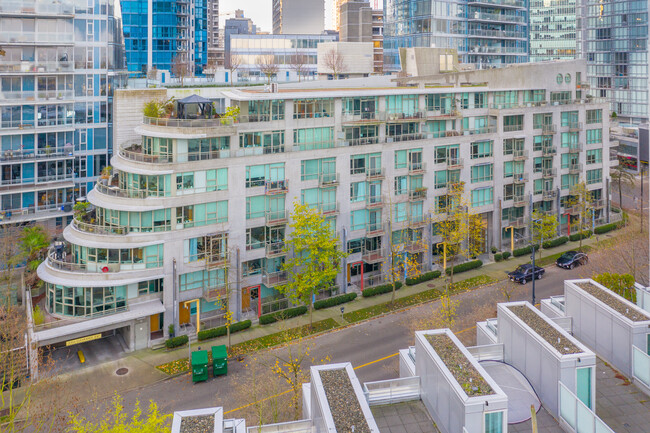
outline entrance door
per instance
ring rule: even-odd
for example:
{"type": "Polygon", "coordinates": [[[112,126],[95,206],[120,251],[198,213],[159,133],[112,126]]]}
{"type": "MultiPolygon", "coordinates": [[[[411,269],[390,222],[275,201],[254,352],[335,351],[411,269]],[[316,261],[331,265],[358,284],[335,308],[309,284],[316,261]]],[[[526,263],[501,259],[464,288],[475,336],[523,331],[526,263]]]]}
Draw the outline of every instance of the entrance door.
{"type": "Polygon", "coordinates": [[[244,288],[242,291],[242,311],[248,311],[250,310],[251,298],[251,288],[247,287],[249,288],[244,288]]]}
{"type": "Polygon", "coordinates": [[[152,333],[157,331],[160,330],[160,314],[155,314],[150,316],[150,332],[152,333]]]}
{"type": "Polygon", "coordinates": [[[183,302],[179,302],[179,325],[183,325],[191,323],[190,322],[190,310],[189,306],[185,306],[183,302]]]}

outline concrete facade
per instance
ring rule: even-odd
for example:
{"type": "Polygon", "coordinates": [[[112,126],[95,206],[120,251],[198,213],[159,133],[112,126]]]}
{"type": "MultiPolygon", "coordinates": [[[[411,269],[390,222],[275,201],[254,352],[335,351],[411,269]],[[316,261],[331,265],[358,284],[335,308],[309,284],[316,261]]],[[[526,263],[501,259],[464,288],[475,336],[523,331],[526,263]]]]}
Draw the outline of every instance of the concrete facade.
{"type": "Polygon", "coordinates": [[[273,18],[273,34],[321,34],[325,29],[325,7],[324,0],[273,0],[272,10],[273,18]]]}
{"type": "MultiPolygon", "coordinates": [[[[606,133],[601,143],[563,148],[561,136],[571,128],[561,124],[562,112],[575,112],[583,123],[588,110],[602,110],[603,104],[575,98],[575,85],[539,77],[572,74],[584,68],[584,63],[575,61],[513,67],[490,71],[472,71],[406,79],[407,86],[384,77],[330,81],[281,85],[277,93],[258,88],[230,89],[221,88],[124,90],[116,93],[116,138],[112,177],[101,180],[87,198],[96,209],[64,230],[68,253],[64,260],[53,252],[39,269],[39,275],[47,284],[52,314],[75,317],[79,310],[90,322],[97,309],[82,300],[101,295],[110,315],[117,295],[126,310],[150,296],[159,296],[165,309],[164,317],[151,318],[153,326],[159,318],[165,337],[168,326],[197,321],[195,313],[185,311],[182,302],[199,299],[201,318],[214,326],[222,321],[223,311],[217,307],[227,292],[236,321],[290,305],[273,289],[287,277],[280,270],[292,201],[301,200],[321,212],[349,255],[343,262],[335,287],[318,297],[381,284],[387,272],[389,235],[402,239],[405,253],[415,258],[425,272],[436,266],[435,245],[441,240],[433,234],[437,211],[450,183],[463,182],[472,211],[484,220],[484,251],[510,243],[505,228],[517,224],[515,231],[525,238],[531,210],[541,209],[561,217],[567,212],[563,205],[571,190],[567,179],[585,179],[589,170],[602,170],[602,177],[587,187],[608,202],[607,178],[609,159],[587,165],[586,152],[593,148],[607,154],[609,145],[606,133]],[[215,107],[238,107],[241,111],[235,123],[222,119],[142,118],[139,110],[147,100],[185,97],[195,93],[212,100],[215,107]],[[562,167],[563,155],[575,155],[582,164],[578,174],[575,167],[562,167]],[[548,114],[555,129],[532,124],[536,114],[548,114]],[[533,144],[537,136],[547,136],[554,153],[533,144]],[[507,145],[516,139],[523,146],[509,152],[507,145]],[[208,263],[205,258],[208,244],[216,254],[208,263]],[[209,150],[197,150],[198,142],[210,144],[209,150]],[[556,101],[556,94],[571,95],[570,99],[556,101]],[[506,104],[501,97],[507,92],[514,92],[506,104]],[[512,128],[510,115],[521,121],[512,128]],[[536,162],[546,158],[545,170],[536,162]],[[528,102],[535,90],[538,100],[528,102]]],[[[588,128],[608,129],[608,118],[588,128]]],[[[598,217],[605,222],[607,206],[601,206],[598,217]]],[[[582,144],[585,130],[573,131],[582,144]]]]}
{"type": "Polygon", "coordinates": [[[351,78],[360,77],[366,77],[373,73],[374,69],[373,56],[373,47],[371,42],[332,42],[330,43],[320,43],[318,46],[318,53],[317,57],[318,61],[317,68],[317,72],[320,78],[334,78],[347,77],[351,78]],[[333,70],[328,60],[332,58],[332,53],[336,53],[333,56],[340,56],[342,65],[337,77],[333,77],[333,70]]]}

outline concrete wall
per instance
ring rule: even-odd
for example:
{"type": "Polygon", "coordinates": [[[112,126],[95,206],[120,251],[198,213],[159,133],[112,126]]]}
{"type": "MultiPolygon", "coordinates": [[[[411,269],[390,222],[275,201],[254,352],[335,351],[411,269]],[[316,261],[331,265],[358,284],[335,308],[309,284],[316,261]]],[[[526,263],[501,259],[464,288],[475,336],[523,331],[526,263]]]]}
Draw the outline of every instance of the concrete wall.
{"type": "Polygon", "coordinates": [[[399,378],[406,378],[415,376],[415,364],[409,354],[409,349],[399,349],[399,378]]]}
{"type": "MultiPolygon", "coordinates": [[[[555,417],[559,417],[558,398],[558,382],[565,384],[572,392],[576,393],[576,368],[581,367],[595,367],[596,363],[595,355],[574,338],[541,313],[527,302],[512,302],[497,305],[498,321],[498,342],[504,344],[504,361],[521,371],[531,384],[542,402],[549,412],[555,417]],[[508,306],[518,306],[525,305],[537,314],[560,333],[574,344],[583,350],[583,353],[562,355],[536,332],[509,310],[508,306]]],[[[595,368],[592,368],[592,396],[591,400],[595,405],[595,368]]]]}
{"type": "Polygon", "coordinates": [[[592,280],[566,280],[564,284],[565,294],[566,315],[573,318],[573,335],[597,353],[599,357],[611,363],[619,370],[628,377],[632,377],[632,344],[643,350],[647,350],[647,335],[650,331],[650,320],[634,322],[624,316],[578,287],[576,283],[588,281],[608,292],[627,305],[632,310],[647,314],[637,306],[612,292],[592,280]]]}
{"type": "Polygon", "coordinates": [[[116,89],[113,101],[113,113],[114,125],[117,124],[119,118],[119,127],[113,127],[113,154],[116,154],[119,146],[124,143],[137,141],[141,141],[142,137],[134,131],[135,129],[142,124],[144,104],[152,100],[158,100],[163,101],[167,99],[167,89],[162,88],[160,89],[140,89],[136,90],[126,89],[116,89]]]}
{"type": "Polygon", "coordinates": [[[372,42],[372,9],[369,2],[363,1],[347,1],[341,5],[340,12],[340,21],[339,40],[343,42],[372,42]]]}
{"type": "Polygon", "coordinates": [[[342,60],[344,67],[339,73],[345,75],[370,74],[374,71],[373,50],[373,46],[371,42],[328,42],[318,44],[318,63],[317,68],[318,74],[332,74],[332,69],[328,67],[324,57],[333,49],[344,59],[342,60]]]}
{"type": "Polygon", "coordinates": [[[476,326],[477,342],[477,346],[490,345],[498,343],[498,337],[494,334],[492,330],[487,327],[487,322],[482,322],[477,322],[476,326]]]}
{"type": "Polygon", "coordinates": [[[453,433],[462,432],[464,427],[470,432],[483,432],[484,412],[504,410],[504,427],[503,431],[507,431],[507,397],[489,375],[469,353],[449,329],[431,331],[416,331],[416,375],[420,377],[421,385],[421,399],[441,432],[446,433],[453,433]],[[496,394],[485,396],[468,397],[426,338],[427,334],[442,334],[443,332],[451,338],[493,389],[496,394]]]}

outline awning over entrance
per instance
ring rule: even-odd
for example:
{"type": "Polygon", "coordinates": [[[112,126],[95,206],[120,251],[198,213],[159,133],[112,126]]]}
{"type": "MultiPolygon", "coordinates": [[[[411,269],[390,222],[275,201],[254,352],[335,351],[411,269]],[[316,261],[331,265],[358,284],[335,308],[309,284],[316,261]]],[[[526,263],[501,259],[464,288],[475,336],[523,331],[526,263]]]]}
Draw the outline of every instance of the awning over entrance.
{"type": "Polygon", "coordinates": [[[130,304],[127,311],[95,318],[85,320],[35,332],[34,335],[39,347],[50,345],[69,340],[73,340],[130,325],[133,320],[145,318],[155,314],[164,313],[165,307],[159,299],[155,299],[144,302],[135,304],[130,304]]]}

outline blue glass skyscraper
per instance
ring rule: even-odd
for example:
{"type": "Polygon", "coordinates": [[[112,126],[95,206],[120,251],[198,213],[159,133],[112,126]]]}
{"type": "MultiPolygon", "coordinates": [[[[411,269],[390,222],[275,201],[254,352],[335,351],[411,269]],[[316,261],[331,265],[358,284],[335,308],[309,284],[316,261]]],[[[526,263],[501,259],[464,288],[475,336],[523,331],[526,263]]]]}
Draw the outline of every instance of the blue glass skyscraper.
{"type": "Polygon", "coordinates": [[[44,220],[61,229],[71,216],[74,202],[92,188],[97,177],[108,163],[112,152],[112,106],[114,89],[122,86],[126,76],[120,8],[118,0],[97,0],[93,2],[22,0],[0,1],[0,43],[6,54],[0,57],[0,144],[0,224],[44,220]]]}
{"type": "Polygon", "coordinates": [[[208,34],[207,23],[207,0],[122,0],[125,45],[128,69],[133,75],[146,73],[148,67],[171,71],[175,61],[187,64],[190,71],[200,76],[207,63],[208,34]]]}
{"type": "Polygon", "coordinates": [[[399,47],[422,47],[455,48],[462,62],[476,64],[480,67],[488,67],[527,62],[529,50],[528,39],[528,0],[451,0],[429,1],[403,0],[385,0],[384,5],[384,68],[387,72],[400,70],[399,47]]]}

